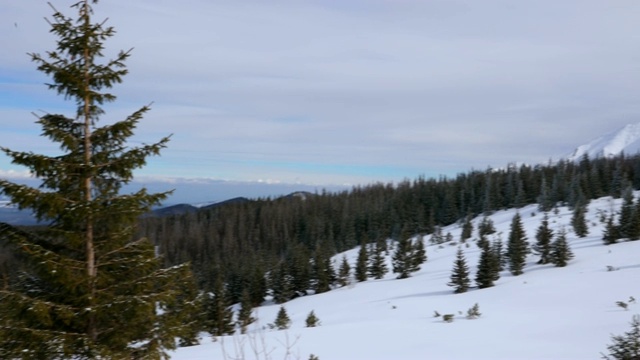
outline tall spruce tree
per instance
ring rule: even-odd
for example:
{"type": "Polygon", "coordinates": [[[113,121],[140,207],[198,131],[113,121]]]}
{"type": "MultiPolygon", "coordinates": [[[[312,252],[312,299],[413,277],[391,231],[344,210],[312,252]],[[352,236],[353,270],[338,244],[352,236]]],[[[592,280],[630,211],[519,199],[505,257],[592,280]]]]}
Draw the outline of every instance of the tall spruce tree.
{"type": "Polygon", "coordinates": [[[500,278],[500,261],[496,253],[496,249],[493,249],[487,241],[486,245],[482,247],[475,280],[478,288],[486,288],[494,286],[494,282],[500,278]]]}
{"type": "Polygon", "coordinates": [[[605,245],[611,245],[616,243],[620,238],[618,226],[614,222],[614,215],[610,214],[607,218],[604,230],[603,231],[603,237],[602,239],[605,245]]]}
{"type": "Polygon", "coordinates": [[[132,194],[120,194],[121,188],[133,179],[133,171],[144,166],[148,156],[157,155],[170,139],[166,137],[156,143],[128,148],[127,142],[149,107],[143,107],[122,120],[100,127],[100,117],[105,114],[102,106],[117,99],[108,89],[120,82],[127,71],[124,63],[131,53],[122,50],[112,59],[103,61],[104,42],[115,34],[114,28],[93,20],[95,0],[82,0],[73,5],[78,17],[68,17],[56,9],[50,22],[52,32],[57,38],[57,48],[43,56],[37,53],[29,54],[40,70],[52,78],[49,88],[75,103],[77,111],[73,115],[45,114],[36,121],[42,128],[42,135],[60,146],[60,154],[53,156],[0,148],[15,164],[25,166],[42,183],[37,188],[0,179],[0,192],[8,196],[20,209],[31,209],[37,218],[47,227],[21,232],[4,224],[0,234],[3,242],[11,244],[20,265],[14,270],[18,275],[0,291],[0,358],[43,359],[147,358],[154,359],[166,357],[166,350],[175,348],[175,338],[184,328],[177,319],[183,306],[173,306],[176,299],[187,301],[176,284],[178,279],[189,279],[189,266],[162,267],[162,259],[156,256],[153,245],[145,238],[133,238],[138,217],[167,197],[168,193],[150,194],[144,188],[132,194]]]}
{"type": "Polygon", "coordinates": [[[422,236],[418,236],[414,243],[412,241],[411,263],[410,272],[416,272],[420,270],[422,264],[426,262],[428,258],[427,256],[426,249],[424,245],[424,241],[422,236]]]}
{"type": "Polygon", "coordinates": [[[399,275],[396,277],[399,279],[409,278],[412,266],[412,249],[411,240],[402,236],[398,239],[392,259],[393,272],[399,275]]]}
{"type": "Polygon", "coordinates": [[[343,255],[340,266],[338,271],[338,275],[337,280],[339,285],[343,287],[349,284],[350,280],[351,272],[351,267],[346,257],[346,255],[343,255]]]}
{"type": "Polygon", "coordinates": [[[585,237],[589,234],[588,225],[586,219],[586,215],[587,209],[586,205],[578,204],[574,207],[571,222],[574,232],[578,237],[585,237]]]}
{"type": "Polygon", "coordinates": [[[454,265],[450,279],[450,281],[447,285],[455,288],[454,293],[464,293],[469,289],[470,285],[469,269],[465,259],[464,254],[462,248],[458,248],[454,265]]]}
{"type": "Polygon", "coordinates": [[[533,247],[534,251],[541,257],[537,264],[546,264],[550,262],[551,245],[553,238],[553,230],[549,226],[548,215],[546,212],[542,221],[536,232],[536,242],[533,247]]]}
{"type": "Polygon", "coordinates": [[[516,213],[512,220],[507,247],[507,253],[509,269],[513,275],[522,275],[527,255],[528,245],[527,238],[525,233],[520,214],[516,213]]]}
{"type": "Polygon", "coordinates": [[[370,262],[368,266],[368,275],[375,279],[382,279],[388,271],[388,269],[384,252],[384,245],[381,244],[387,241],[383,239],[379,239],[376,243],[373,251],[370,258],[370,262]]]}
{"type": "Polygon", "coordinates": [[[574,256],[572,251],[568,243],[565,230],[561,229],[556,236],[556,238],[552,244],[551,262],[558,267],[563,267],[567,265],[569,260],[571,260],[574,256]]]}
{"type": "Polygon", "coordinates": [[[368,274],[368,267],[369,257],[367,249],[368,245],[365,241],[362,241],[359,250],[356,262],[355,273],[355,277],[358,282],[366,281],[368,274]]]}

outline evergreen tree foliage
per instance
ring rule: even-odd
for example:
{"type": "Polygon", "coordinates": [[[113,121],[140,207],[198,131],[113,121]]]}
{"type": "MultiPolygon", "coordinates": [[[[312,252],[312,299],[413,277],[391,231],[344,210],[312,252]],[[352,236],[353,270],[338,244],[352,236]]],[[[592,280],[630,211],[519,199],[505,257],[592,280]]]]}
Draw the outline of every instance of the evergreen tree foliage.
{"type": "Polygon", "coordinates": [[[281,306],[277,314],[274,324],[276,329],[281,330],[285,330],[289,328],[291,324],[291,321],[288,315],[284,306],[281,306]]]}
{"type": "Polygon", "coordinates": [[[408,278],[412,269],[412,264],[413,260],[412,255],[412,249],[411,240],[408,238],[400,237],[397,242],[394,253],[392,257],[393,272],[397,274],[397,278],[400,279],[408,278]]]}
{"type": "Polygon", "coordinates": [[[620,212],[620,215],[618,219],[618,224],[619,234],[621,238],[629,238],[630,232],[632,225],[633,220],[634,204],[634,199],[632,190],[630,187],[626,187],[622,197],[623,201],[620,212]]]}
{"type": "Polygon", "coordinates": [[[614,216],[615,215],[611,214],[607,217],[607,221],[603,233],[603,241],[605,245],[611,245],[616,243],[620,238],[618,227],[614,222],[614,216]]]}
{"type": "Polygon", "coordinates": [[[468,239],[472,237],[473,231],[472,215],[467,215],[464,220],[463,226],[462,227],[461,238],[461,242],[465,242],[468,239]]]}
{"type": "Polygon", "coordinates": [[[316,254],[314,261],[315,285],[315,293],[321,293],[329,291],[336,280],[336,275],[332,265],[330,257],[322,255],[319,250],[316,254]]]}
{"type": "Polygon", "coordinates": [[[640,359],[640,315],[634,315],[631,322],[631,330],[623,334],[625,335],[615,335],[611,337],[613,343],[607,346],[608,354],[603,354],[603,359],[610,360],[614,359],[617,360],[633,360],[640,359]]]}
{"type": "Polygon", "coordinates": [[[537,264],[546,264],[550,262],[551,245],[553,238],[553,230],[549,227],[548,214],[545,213],[541,224],[538,228],[536,234],[536,242],[533,247],[534,251],[541,257],[537,264]]]}
{"type": "Polygon", "coordinates": [[[500,262],[495,250],[491,246],[487,245],[481,248],[481,252],[475,279],[478,288],[486,288],[494,286],[494,282],[500,278],[500,262]]]}
{"type": "Polygon", "coordinates": [[[143,189],[130,194],[120,194],[121,188],[133,179],[133,171],[144,166],[148,156],[158,155],[168,142],[167,136],[156,143],[132,147],[126,146],[137,125],[149,108],[144,106],[123,120],[99,127],[104,105],[117,98],[106,90],[120,82],[127,72],[125,63],[130,54],[124,51],[101,63],[105,41],[115,34],[114,29],[92,19],[97,1],[82,0],[72,6],[78,17],[67,17],[56,9],[50,22],[52,34],[57,37],[57,48],[43,56],[36,53],[30,55],[40,71],[53,78],[48,87],[77,105],[74,115],[45,114],[36,121],[42,128],[42,135],[60,146],[60,154],[53,156],[0,148],[15,164],[25,166],[42,183],[37,188],[0,179],[0,193],[8,196],[21,209],[30,209],[45,227],[21,231],[3,224],[0,241],[10,244],[19,266],[0,292],[0,359],[24,359],[167,358],[166,350],[176,348],[176,338],[188,339],[193,328],[191,320],[180,323],[179,318],[191,319],[183,311],[191,311],[189,290],[178,285],[178,281],[191,282],[191,274],[187,264],[165,268],[147,238],[133,236],[138,218],[167,197],[168,193],[152,194],[143,189]]]}
{"type": "Polygon", "coordinates": [[[358,282],[366,281],[368,276],[368,266],[369,258],[367,248],[367,244],[363,241],[360,246],[356,263],[355,273],[355,277],[358,282]]]}
{"type": "Polygon", "coordinates": [[[458,248],[454,265],[450,279],[450,281],[447,285],[455,288],[454,293],[464,293],[469,289],[470,285],[470,277],[469,270],[462,248],[458,248]]]}
{"type": "Polygon", "coordinates": [[[248,326],[257,320],[252,316],[253,306],[251,296],[248,289],[244,289],[237,317],[237,323],[241,330],[241,334],[245,334],[248,326]]]}
{"type": "Polygon", "coordinates": [[[585,217],[587,209],[585,205],[578,204],[574,207],[571,222],[571,224],[575,233],[578,237],[586,237],[589,233],[588,229],[588,225],[586,221],[586,217],[585,217]]]}
{"type": "Polygon", "coordinates": [[[561,229],[556,236],[556,238],[552,244],[551,261],[554,264],[558,267],[563,267],[567,265],[569,260],[571,260],[574,256],[571,250],[566,237],[566,231],[563,229],[561,229]]]}
{"type": "Polygon", "coordinates": [[[382,279],[388,271],[388,265],[387,267],[384,251],[383,252],[384,246],[380,244],[387,241],[383,239],[378,239],[380,240],[376,241],[374,249],[370,258],[370,263],[368,267],[368,275],[375,279],[382,279]]]}
{"type": "Polygon", "coordinates": [[[416,272],[420,270],[422,265],[427,261],[427,257],[426,250],[422,236],[418,236],[414,243],[412,241],[411,263],[410,272],[416,272]]]}
{"type": "Polygon", "coordinates": [[[318,317],[315,314],[313,310],[308,314],[308,315],[305,320],[306,327],[315,327],[320,325],[320,321],[318,317]]]}
{"type": "Polygon", "coordinates": [[[478,227],[478,236],[481,238],[485,237],[488,235],[494,234],[496,231],[492,219],[487,216],[484,216],[478,227]]]}
{"type": "Polygon", "coordinates": [[[640,239],[640,200],[635,202],[635,203],[630,224],[628,230],[628,236],[630,240],[634,241],[640,239]]]}
{"type": "Polygon", "coordinates": [[[512,220],[507,247],[507,253],[509,269],[513,275],[522,275],[526,259],[528,245],[526,236],[520,214],[516,213],[512,220]]]}
{"type": "Polygon", "coordinates": [[[431,234],[430,241],[431,244],[441,244],[445,242],[446,240],[442,232],[442,228],[439,226],[435,226],[433,233],[431,234]]]}
{"type": "Polygon", "coordinates": [[[235,331],[235,325],[233,321],[233,312],[229,303],[226,289],[220,274],[218,274],[213,287],[212,292],[208,294],[208,299],[206,304],[207,316],[207,332],[213,336],[220,336],[233,334],[235,331]]]}
{"type": "Polygon", "coordinates": [[[343,287],[348,285],[350,280],[351,272],[351,267],[348,262],[346,255],[343,255],[339,269],[338,274],[338,284],[343,287]]]}

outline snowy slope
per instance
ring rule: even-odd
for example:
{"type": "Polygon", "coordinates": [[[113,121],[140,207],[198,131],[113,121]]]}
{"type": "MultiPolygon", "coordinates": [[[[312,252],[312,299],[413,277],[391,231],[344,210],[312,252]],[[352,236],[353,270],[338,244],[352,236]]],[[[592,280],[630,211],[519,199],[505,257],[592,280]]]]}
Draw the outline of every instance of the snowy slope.
{"type": "MultiPolygon", "coordinates": [[[[640,241],[604,246],[601,239],[603,226],[599,219],[600,214],[619,210],[620,200],[603,198],[590,203],[588,215],[591,233],[585,238],[578,238],[569,230],[568,235],[575,257],[566,268],[536,264],[537,256],[529,255],[524,274],[516,277],[504,271],[494,287],[486,289],[473,289],[463,294],[456,294],[446,285],[449,280],[457,246],[448,244],[427,246],[428,260],[410,279],[397,280],[391,273],[383,280],[370,280],[320,294],[295,299],[284,305],[292,321],[292,327],[285,331],[270,330],[266,325],[274,321],[280,305],[268,304],[254,310],[259,322],[247,334],[222,337],[213,343],[210,337],[204,337],[201,345],[177,350],[172,356],[177,360],[232,359],[308,359],[311,353],[323,360],[387,359],[598,359],[609,343],[611,334],[620,334],[628,330],[632,315],[640,312],[640,304],[630,304],[627,311],[615,305],[617,301],[627,301],[631,295],[640,300],[640,241]],[[305,318],[312,309],[323,323],[318,328],[304,328],[305,318]],[[477,302],[483,315],[477,320],[467,320],[464,315],[477,302]],[[452,313],[457,316],[452,324],[432,316],[436,310],[442,314],[452,313]],[[617,270],[607,271],[608,265],[617,270]]],[[[535,232],[543,217],[533,205],[519,209],[530,243],[535,243],[535,232]]],[[[514,210],[496,212],[491,218],[505,243],[514,210]]],[[[572,212],[562,207],[558,214],[550,214],[550,224],[555,230],[564,227],[568,230],[572,212]]],[[[474,278],[479,254],[478,248],[472,240],[469,247],[462,247],[474,278]]],[[[461,229],[454,225],[443,229],[458,239],[461,229]]],[[[358,248],[345,252],[351,264],[355,264],[358,248]]]]}
{"type": "Polygon", "coordinates": [[[571,161],[575,161],[580,160],[586,153],[590,158],[603,157],[609,157],[617,155],[623,152],[630,155],[634,155],[640,151],[640,123],[635,124],[629,124],[614,132],[607,134],[592,141],[576,148],[573,153],[566,157],[571,161]]]}

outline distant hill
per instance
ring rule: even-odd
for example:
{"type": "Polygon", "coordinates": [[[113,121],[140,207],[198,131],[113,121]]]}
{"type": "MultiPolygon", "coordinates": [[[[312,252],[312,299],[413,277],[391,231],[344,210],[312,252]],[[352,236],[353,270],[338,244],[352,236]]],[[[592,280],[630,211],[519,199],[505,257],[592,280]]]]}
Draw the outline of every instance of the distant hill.
{"type": "Polygon", "coordinates": [[[640,152],[640,123],[635,124],[629,124],[617,130],[597,138],[586,144],[577,147],[571,154],[566,157],[571,161],[579,161],[586,153],[590,158],[605,157],[612,157],[623,153],[627,155],[633,155],[640,152]]]}

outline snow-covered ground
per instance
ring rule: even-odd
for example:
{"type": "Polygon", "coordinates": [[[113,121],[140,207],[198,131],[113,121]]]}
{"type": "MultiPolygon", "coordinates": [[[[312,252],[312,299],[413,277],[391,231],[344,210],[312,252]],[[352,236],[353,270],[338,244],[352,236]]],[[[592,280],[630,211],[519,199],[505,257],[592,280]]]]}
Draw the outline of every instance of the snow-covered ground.
{"type": "MultiPolygon", "coordinates": [[[[588,214],[590,234],[585,238],[576,238],[569,225],[572,213],[564,207],[556,214],[550,212],[550,225],[556,230],[565,226],[575,258],[564,268],[536,264],[538,256],[530,255],[523,275],[513,276],[504,270],[494,288],[472,289],[466,293],[456,295],[448,285],[457,245],[431,245],[427,247],[428,261],[409,279],[397,280],[392,272],[383,279],[357,283],[325,293],[298,298],[284,304],[292,322],[291,329],[282,331],[272,330],[266,325],[274,321],[280,305],[268,304],[255,309],[254,314],[260,320],[244,335],[225,336],[214,341],[209,337],[204,337],[201,345],[177,349],[171,357],[178,360],[243,359],[308,359],[311,353],[323,360],[389,359],[598,359],[610,341],[610,335],[628,331],[632,315],[640,313],[640,304],[629,304],[628,311],[616,305],[617,301],[628,301],[631,296],[640,299],[640,241],[628,242],[605,246],[601,240],[603,227],[598,214],[619,210],[620,199],[603,198],[590,203],[588,214]],[[312,309],[321,321],[321,327],[305,328],[305,319],[312,309]],[[465,319],[466,310],[478,303],[482,317],[474,320],[465,319]],[[449,324],[434,316],[434,311],[444,314],[455,314],[455,320],[449,324]]],[[[533,205],[519,209],[530,244],[535,243],[535,233],[544,215],[533,205]]],[[[508,237],[509,227],[516,210],[496,212],[491,217],[505,244],[508,237]]],[[[469,247],[462,246],[474,279],[480,250],[472,240],[469,247]]],[[[444,233],[451,232],[457,242],[461,231],[459,225],[444,227],[444,233]]],[[[351,264],[355,264],[358,248],[345,252],[351,264]]]]}

